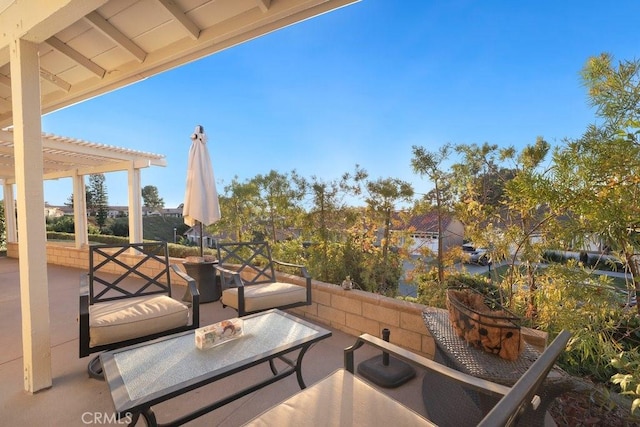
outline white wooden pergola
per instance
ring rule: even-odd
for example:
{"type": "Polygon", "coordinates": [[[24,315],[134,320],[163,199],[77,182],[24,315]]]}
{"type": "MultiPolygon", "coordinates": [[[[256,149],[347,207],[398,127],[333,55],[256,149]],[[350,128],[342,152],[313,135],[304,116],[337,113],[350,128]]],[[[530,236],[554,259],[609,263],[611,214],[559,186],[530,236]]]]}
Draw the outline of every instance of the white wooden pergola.
{"type": "MultiPolygon", "coordinates": [[[[128,177],[129,237],[131,243],[141,242],[143,238],[141,195],[141,169],[153,166],[166,166],[165,156],[161,155],[48,134],[42,134],[43,180],[71,178],[73,186],[75,238],[75,248],[88,244],[85,175],[125,171],[128,177]]],[[[14,139],[12,130],[0,130],[0,182],[3,186],[7,242],[18,242],[14,194],[15,176],[15,167],[14,139]]]]}
{"type": "MultiPolygon", "coordinates": [[[[45,248],[46,244],[45,224],[42,217],[44,210],[45,147],[47,143],[41,132],[41,115],[105,93],[290,25],[357,1],[353,0],[0,0],[0,129],[13,125],[12,139],[15,161],[15,180],[19,236],[19,253],[25,390],[33,392],[50,387],[52,383],[50,350],[49,305],[45,248]]],[[[74,185],[74,194],[85,194],[74,185]]]]}

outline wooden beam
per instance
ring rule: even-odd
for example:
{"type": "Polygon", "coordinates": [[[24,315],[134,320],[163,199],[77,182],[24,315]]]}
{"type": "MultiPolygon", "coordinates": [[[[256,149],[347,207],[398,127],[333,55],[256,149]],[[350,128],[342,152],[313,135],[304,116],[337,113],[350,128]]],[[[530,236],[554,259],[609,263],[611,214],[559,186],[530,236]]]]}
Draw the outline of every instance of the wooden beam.
{"type": "Polygon", "coordinates": [[[106,20],[98,13],[94,11],[86,15],[85,18],[89,23],[133,56],[137,61],[141,63],[145,60],[147,53],[120,31],[106,20]]]}
{"type": "Polygon", "coordinates": [[[71,88],[71,84],[50,72],[46,70],[41,68],[40,71],[40,76],[44,79],[50,82],[64,90],[64,91],[69,92],[70,88],[71,88]]]}
{"type": "Polygon", "coordinates": [[[13,40],[18,39],[28,40],[35,43],[39,43],[54,35],[80,19],[87,14],[105,4],[109,0],[30,0],[28,1],[14,1],[0,13],[0,49],[10,45],[13,40]]]}
{"type": "Polygon", "coordinates": [[[11,109],[12,105],[10,100],[8,99],[0,98],[0,108],[9,109],[11,109]]]}
{"type": "Polygon", "coordinates": [[[158,0],[161,5],[166,9],[188,34],[193,40],[197,40],[200,34],[200,30],[194,22],[190,20],[173,0],[158,0]]]}
{"type": "Polygon", "coordinates": [[[266,13],[268,10],[270,6],[271,0],[256,0],[258,4],[258,5],[262,11],[262,12],[266,13]]]}
{"type": "Polygon", "coordinates": [[[69,58],[81,66],[85,68],[100,78],[104,77],[106,70],[101,67],[82,54],[66,44],[56,37],[54,36],[46,40],[46,43],[56,50],[69,58]]]}
{"type": "Polygon", "coordinates": [[[0,74],[0,84],[2,84],[8,87],[11,87],[11,79],[8,77],[4,75],[0,74]]]}

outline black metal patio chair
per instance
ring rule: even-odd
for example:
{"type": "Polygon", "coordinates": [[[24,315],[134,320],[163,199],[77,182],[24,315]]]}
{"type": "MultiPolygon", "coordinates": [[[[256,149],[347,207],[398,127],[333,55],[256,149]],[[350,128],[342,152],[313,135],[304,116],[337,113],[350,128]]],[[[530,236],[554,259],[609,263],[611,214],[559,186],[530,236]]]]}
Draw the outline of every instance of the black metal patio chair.
{"type": "MultiPolygon", "coordinates": [[[[175,265],[170,265],[166,242],[154,242],[119,245],[109,245],[93,246],[89,248],[89,272],[81,276],[81,285],[79,301],[79,354],[81,358],[97,352],[118,348],[199,327],[199,295],[195,281],[175,265]],[[172,298],[170,274],[171,269],[180,277],[187,282],[188,292],[191,296],[191,303],[187,304],[172,298]]],[[[102,378],[102,370],[98,355],[89,362],[88,369],[89,375],[95,378],[102,378]]]]}
{"type": "Polygon", "coordinates": [[[218,264],[213,266],[220,272],[222,292],[221,301],[224,307],[229,306],[237,310],[239,316],[275,308],[283,309],[312,304],[311,278],[305,266],[280,261],[272,259],[270,248],[268,242],[217,243],[218,259],[218,264]],[[304,285],[295,284],[281,281],[276,276],[275,265],[300,272],[304,280],[304,285]]]}

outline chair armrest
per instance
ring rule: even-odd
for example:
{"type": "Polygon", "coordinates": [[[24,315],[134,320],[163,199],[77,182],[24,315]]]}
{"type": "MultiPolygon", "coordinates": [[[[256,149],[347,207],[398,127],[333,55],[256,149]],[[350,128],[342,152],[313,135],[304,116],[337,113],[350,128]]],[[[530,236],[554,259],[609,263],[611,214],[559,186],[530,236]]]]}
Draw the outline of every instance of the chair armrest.
{"type": "Polygon", "coordinates": [[[564,350],[571,336],[570,332],[563,330],[527,370],[511,388],[510,393],[498,402],[477,426],[514,425],[520,415],[534,396],[537,390],[546,378],[549,372],[553,367],[555,362],[559,356],[564,350]]]}
{"type": "Polygon", "coordinates": [[[300,269],[302,274],[304,278],[309,279],[311,278],[306,268],[306,266],[292,263],[285,262],[273,259],[272,262],[279,265],[287,267],[296,268],[300,269]]]}
{"type": "Polygon", "coordinates": [[[178,264],[171,264],[170,266],[175,273],[187,283],[187,292],[191,295],[192,307],[192,314],[193,320],[192,325],[195,329],[199,327],[199,292],[197,288],[197,285],[194,279],[179,268],[178,264]]]}
{"type": "MultiPolygon", "coordinates": [[[[220,274],[222,292],[223,291],[233,285],[237,288],[237,293],[238,297],[237,302],[238,306],[237,309],[239,316],[245,316],[245,302],[244,291],[245,289],[244,282],[241,277],[239,272],[231,270],[224,268],[222,265],[218,264],[213,266],[220,274]],[[230,283],[227,283],[227,277],[231,277],[230,283]]],[[[223,301],[224,299],[224,292],[223,294],[223,301]]]]}
{"type": "Polygon", "coordinates": [[[465,387],[473,389],[492,396],[500,398],[509,392],[511,388],[500,384],[474,377],[404,349],[398,346],[368,334],[362,334],[357,339],[355,344],[349,347],[344,350],[344,366],[346,370],[354,374],[354,352],[365,344],[370,345],[378,349],[393,355],[398,358],[406,362],[434,372],[464,385],[465,387]]]}
{"type": "Polygon", "coordinates": [[[305,266],[303,265],[285,262],[274,259],[271,261],[282,266],[297,268],[304,268],[305,266]]]}
{"type": "Polygon", "coordinates": [[[311,304],[311,277],[307,270],[306,266],[290,263],[280,261],[276,260],[272,260],[273,263],[283,266],[288,267],[295,268],[299,268],[303,277],[304,277],[306,281],[305,285],[307,290],[307,298],[308,304],[311,304]]]}
{"type": "Polygon", "coordinates": [[[244,282],[241,277],[239,273],[236,271],[225,268],[218,264],[213,264],[213,268],[220,272],[221,276],[221,281],[223,289],[230,286],[226,286],[226,278],[231,277],[232,283],[238,287],[244,287],[244,282]]]}

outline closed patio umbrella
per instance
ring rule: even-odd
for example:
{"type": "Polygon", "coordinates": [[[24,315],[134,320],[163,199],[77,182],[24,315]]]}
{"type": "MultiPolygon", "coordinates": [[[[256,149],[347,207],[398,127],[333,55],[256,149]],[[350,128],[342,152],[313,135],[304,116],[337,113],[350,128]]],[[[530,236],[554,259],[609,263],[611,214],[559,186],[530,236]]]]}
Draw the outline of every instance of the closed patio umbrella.
{"type": "Polygon", "coordinates": [[[210,225],[219,220],[221,216],[213,169],[206,143],[207,139],[203,126],[198,125],[191,137],[192,142],[189,153],[185,196],[183,214],[185,224],[193,226],[200,223],[200,256],[202,257],[204,252],[203,243],[203,225],[210,225]]]}

